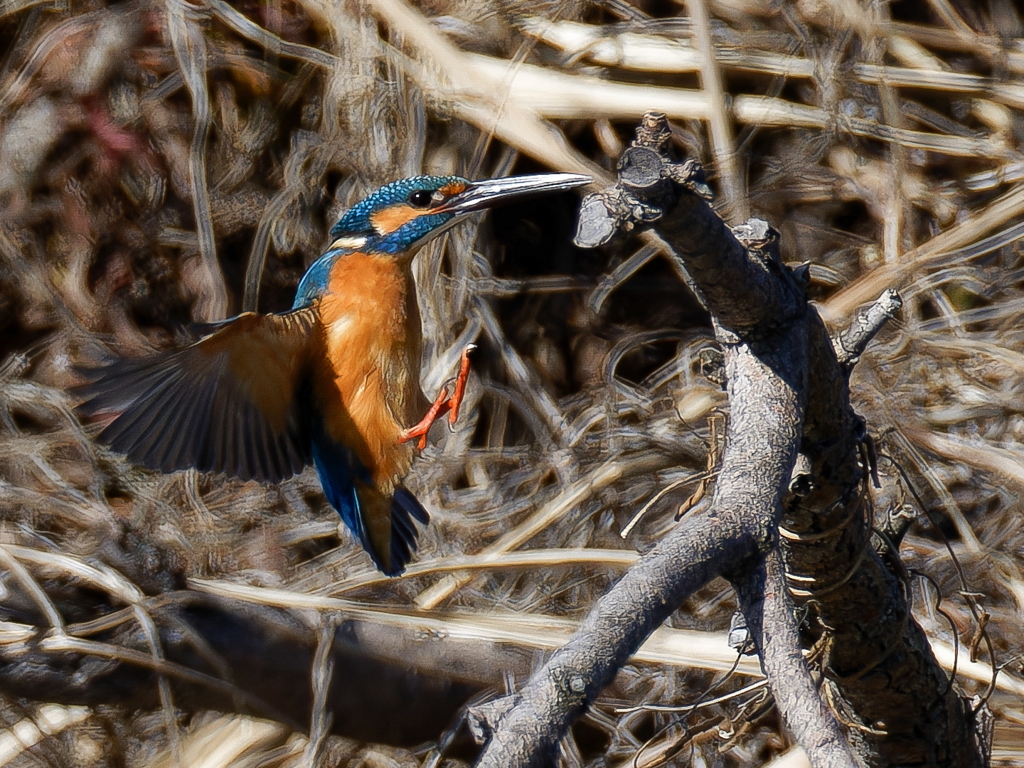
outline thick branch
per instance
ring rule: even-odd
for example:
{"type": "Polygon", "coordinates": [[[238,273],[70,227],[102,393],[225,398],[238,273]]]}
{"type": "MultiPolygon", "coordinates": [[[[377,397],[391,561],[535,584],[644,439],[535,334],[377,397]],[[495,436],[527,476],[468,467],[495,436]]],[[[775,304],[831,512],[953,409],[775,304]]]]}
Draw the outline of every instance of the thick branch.
{"type": "Polygon", "coordinates": [[[701,165],[693,160],[673,164],[666,154],[669,131],[663,114],[648,112],[638,132],[638,136],[619,162],[619,184],[613,189],[588,197],[582,204],[576,244],[589,248],[609,241],[615,232],[654,222],[657,231],[684,263],[687,283],[713,317],[718,328],[741,336],[755,329],[761,335],[802,315],[806,306],[805,287],[789,270],[783,267],[772,249],[756,250],[741,242],[707,202],[710,195],[701,165]]]}
{"type": "Polygon", "coordinates": [[[726,449],[710,511],[681,525],[600,600],[578,633],[516,695],[475,710],[478,736],[489,739],[478,766],[537,766],[545,764],[565,730],[653,628],[703,579],[727,571],[741,588],[741,599],[784,719],[800,739],[815,766],[851,766],[855,761],[832,713],[825,707],[804,663],[776,556],[750,562],[747,556],[766,552],[779,531],[791,595],[812,605],[824,634],[826,691],[831,691],[858,756],[870,765],[922,764],[975,765],[969,715],[957,695],[948,689],[897,583],[870,546],[870,523],[861,489],[864,475],[859,459],[865,427],[850,406],[847,377],[854,360],[899,302],[889,293],[834,345],[819,317],[806,306],[805,271],[787,269],[779,259],[774,230],[755,219],[731,232],[706,203],[707,189],[699,163],[672,163],[665,154],[669,131],[663,116],[649,113],[620,164],[619,185],[583,201],[577,243],[592,246],[606,242],[617,231],[653,224],[685,264],[686,279],[712,315],[725,357],[731,413],[726,449]],[[776,528],[784,488],[786,492],[782,525],[776,528]],[[800,445],[799,471],[789,476],[800,445]]]}
{"type": "Polygon", "coordinates": [[[472,713],[479,737],[490,739],[477,765],[510,768],[545,765],[561,736],[645,639],[688,595],[717,575],[743,569],[753,556],[767,549],[799,442],[801,391],[789,383],[802,379],[804,340],[800,325],[774,337],[758,357],[746,344],[736,344],[726,353],[734,406],[720,478],[709,511],[689,518],[648,553],[600,600],[571,639],[528,682],[518,694],[476,708],[472,713]]]}
{"type": "MultiPolygon", "coordinates": [[[[188,710],[222,709],[273,718],[305,731],[314,707],[309,680],[316,639],[309,626],[286,611],[186,592],[166,595],[146,608],[159,632],[164,661],[153,659],[127,611],[120,621],[108,618],[110,628],[62,635],[30,630],[17,642],[0,642],[0,685],[5,691],[39,701],[146,708],[157,706],[157,671],[171,681],[175,706],[188,710]]],[[[483,687],[500,684],[502,661],[491,660],[491,678],[460,682],[451,680],[450,664],[443,659],[386,658],[387,644],[372,636],[374,629],[354,619],[338,624],[330,658],[336,673],[326,699],[333,734],[409,747],[432,739],[449,727],[460,707],[483,687]]],[[[445,654],[443,647],[406,640],[405,646],[445,654]]],[[[36,623],[38,617],[24,616],[26,622],[36,623]]]]}
{"type": "MultiPolygon", "coordinates": [[[[751,292],[732,291],[742,299],[729,306],[733,328],[758,331],[743,339],[723,331],[731,410],[726,449],[710,510],[688,519],[662,541],[601,598],[572,639],[535,673],[519,693],[477,708],[472,713],[478,738],[489,739],[477,765],[510,768],[546,765],[562,735],[642,642],[689,594],[718,574],[742,571],[771,546],[783,496],[800,441],[806,376],[805,305],[797,300],[796,282],[769,278],[758,257],[747,252],[688,185],[700,187],[699,175],[692,164],[667,186],[645,163],[651,162],[649,146],[659,146],[659,136],[647,137],[640,133],[640,167],[627,167],[623,172],[633,182],[654,179],[645,191],[639,183],[625,185],[595,198],[610,218],[602,222],[600,209],[589,209],[595,233],[613,229],[634,212],[653,212],[650,202],[677,206],[671,229],[674,238],[704,237],[713,229],[729,256],[719,264],[705,299],[714,306],[728,303],[722,289],[728,284],[753,286],[751,292]],[[680,194],[694,199],[684,204],[677,199],[680,194]],[[766,304],[772,321],[765,320],[766,304]]],[[[703,263],[697,274],[706,277],[708,265],[703,263]]],[[[657,128],[657,120],[644,125],[657,128]]]]}
{"type": "Polygon", "coordinates": [[[564,647],[555,652],[544,667],[535,673],[519,693],[471,709],[471,723],[478,740],[490,739],[477,765],[510,768],[547,765],[558,742],[568,727],[611,681],[618,670],[647,637],[689,595],[730,566],[736,567],[756,550],[757,542],[751,537],[741,535],[737,518],[711,512],[696,515],[664,540],[624,576],[598,603],[564,647]]]}
{"type": "Polygon", "coordinates": [[[899,306],[898,296],[888,293],[856,318],[850,330],[841,334],[835,346],[816,315],[809,329],[812,336],[808,408],[802,449],[808,475],[793,486],[780,531],[788,584],[795,601],[810,608],[807,642],[819,642],[824,651],[822,663],[829,699],[848,729],[848,738],[859,757],[868,765],[980,766],[984,763],[974,743],[970,710],[933,657],[927,639],[911,615],[905,587],[872,546],[872,509],[863,488],[865,469],[861,460],[865,426],[849,404],[848,375],[857,356],[881,325],[899,306]],[[836,347],[844,351],[845,365],[836,357],[836,347]]]}

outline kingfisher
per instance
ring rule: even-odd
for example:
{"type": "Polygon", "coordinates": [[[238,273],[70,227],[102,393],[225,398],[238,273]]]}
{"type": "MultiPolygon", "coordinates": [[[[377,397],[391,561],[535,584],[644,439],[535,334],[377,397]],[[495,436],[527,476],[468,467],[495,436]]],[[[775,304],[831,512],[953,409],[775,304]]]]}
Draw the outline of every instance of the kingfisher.
{"type": "Polygon", "coordinates": [[[412,256],[427,242],[471,214],[515,199],[565,191],[591,182],[589,177],[575,174],[540,174],[474,181],[457,176],[417,176],[387,184],[345,212],[330,231],[331,244],[301,278],[291,311],[275,314],[244,313],[208,327],[206,335],[187,346],[136,359],[120,359],[88,372],[89,381],[76,389],[84,399],[78,410],[91,419],[111,418],[97,438],[142,466],[167,472],[189,468],[266,482],[279,482],[314,464],[326,497],[381,572],[392,577],[403,572],[415,549],[419,528],[430,520],[423,506],[403,484],[417,450],[425,447],[430,426],[445,414],[455,424],[469,373],[469,346],[463,350],[454,384],[445,384],[431,403],[420,389],[421,326],[412,273],[412,256]]]}

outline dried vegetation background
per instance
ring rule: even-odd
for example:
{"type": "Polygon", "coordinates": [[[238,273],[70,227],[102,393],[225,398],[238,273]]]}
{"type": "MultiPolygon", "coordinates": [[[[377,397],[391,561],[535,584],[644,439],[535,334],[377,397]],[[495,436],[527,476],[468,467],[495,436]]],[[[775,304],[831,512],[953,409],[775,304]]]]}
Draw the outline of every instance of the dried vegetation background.
{"type": "MultiPolygon", "coordinates": [[[[883,483],[877,510],[904,503],[919,518],[902,546],[917,613],[948,667],[959,644],[959,683],[988,693],[991,661],[959,593],[978,592],[1001,673],[990,702],[996,716],[994,765],[1024,765],[1024,508],[1024,344],[1024,25],[1013,0],[800,1],[736,0],[553,2],[460,0],[226,3],[1,0],[0,21],[0,673],[10,682],[24,659],[50,658],[63,672],[52,690],[90,680],[97,667],[160,665],[163,605],[191,593],[287,609],[312,657],[292,686],[313,692],[311,728],[182,703],[168,675],[146,677],[145,705],[47,700],[0,688],[0,766],[165,766],[434,765],[472,754],[390,746],[336,733],[324,702],[331,669],[323,637],[354,618],[379,641],[375,653],[476,690],[499,690],[527,674],[540,653],[557,645],[596,596],[669,526],[706,471],[710,414],[726,403],[718,385],[700,376],[699,357],[711,334],[668,257],[629,239],[598,253],[572,248],[573,197],[521,205],[455,231],[419,255],[416,269],[427,345],[422,378],[429,393],[448,377],[465,342],[480,343],[468,405],[454,434],[438,432],[416,465],[411,485],[434,516],[413,566],[400,580],[381,580],[325,503],[312,470],[275,488],[188,472],[167,476],[142,471],[96,445],[73,413],[74,366],[184,342],[190,324],[253,309],[281,312],[340,210],[382,182],[422,172],[487,176],[547,169],[591,173],[604,183],[644,109],[667,112],[680,153],[704,160],[727,221],[760,215],[781,231],[785,259],[812,262],[813,290],[828,320],[840,327],[854,308],[894,284],[906,308],[856,369],[854,399],[878,442],[883,483]]],[[[674,765],[758,766],[791,748],[754,693],[692,712],[623,711],[630,706],[691,704],[757,682],[757,666],[748,659],[713,692],[734,661],[723,638],[734,600],[718,582],[686,604],[648,644],[563,748],[565,765],[645,765],[683,745],[674,765]]]]}

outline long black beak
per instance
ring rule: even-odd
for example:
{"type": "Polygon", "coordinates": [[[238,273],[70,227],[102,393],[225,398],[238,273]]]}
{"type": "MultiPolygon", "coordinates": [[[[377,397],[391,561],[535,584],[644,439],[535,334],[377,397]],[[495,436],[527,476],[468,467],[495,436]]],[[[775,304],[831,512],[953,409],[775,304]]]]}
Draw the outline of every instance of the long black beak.
{"type": "Polygon", "coordinates": [[[514,200],[556,193],[589,184],[592,180],[589,176],[578,174],[557,173],[520,176],[473,181],[466,190],[454,196],[441,206],[440,211],[461,215],[494,207],[514,200]]]}

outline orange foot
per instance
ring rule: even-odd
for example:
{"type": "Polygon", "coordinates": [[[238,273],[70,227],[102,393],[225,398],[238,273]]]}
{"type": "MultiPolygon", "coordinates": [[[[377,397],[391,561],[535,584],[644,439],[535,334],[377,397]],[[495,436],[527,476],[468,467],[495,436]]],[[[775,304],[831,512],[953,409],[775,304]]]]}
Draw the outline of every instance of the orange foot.
{"type": "Polygon", "coordinates": [[[469,344],[462,351],[459,370],[454,383],[454,391],[449,395],[447,382],[441,389],[427,413],[419,423],[402,431],[399,436],[398,443],[404,443],[416,437],[420,438],[416,448],[421,451],[426,447],[428,432],[437,419],[448,413],[450,427],[455,425],[464,395],[470,369],[469,355],[477,346],[473,344],[469,344]]]}

